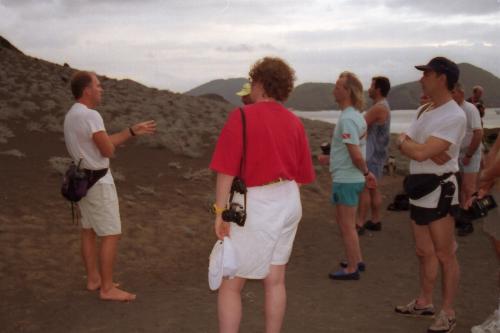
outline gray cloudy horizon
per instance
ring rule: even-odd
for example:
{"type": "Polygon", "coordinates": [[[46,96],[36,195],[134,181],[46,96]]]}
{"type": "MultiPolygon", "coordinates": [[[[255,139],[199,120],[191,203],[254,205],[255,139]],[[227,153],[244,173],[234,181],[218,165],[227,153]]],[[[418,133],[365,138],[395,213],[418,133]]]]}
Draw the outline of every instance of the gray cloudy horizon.
{"type": "Polygon", "coordinates": [[[0,0],[0,34],[29,55],[61,64],[65,62],[76,68],[92,70],[109,77],[129,78],[154,87],[182,92],[211,80],[221,78],[246,77],[251,64],[260,57],[268,55],[281,57],[288,61],[296,71],[298,82],[333,82],[341,71],[350,70],[358,74],[366,86],[373,75],[387,75],[394,85],[418,79],[419,73],[412,67],[439,55],[447,56],[458,63],[467,62],[487,70],[500,77],[500,0],[453,1],[367,0],[350,1],[344,0],[276,0],[272,2],[261,0],[208,0],[204,1],[182,0],[0,0]]]}

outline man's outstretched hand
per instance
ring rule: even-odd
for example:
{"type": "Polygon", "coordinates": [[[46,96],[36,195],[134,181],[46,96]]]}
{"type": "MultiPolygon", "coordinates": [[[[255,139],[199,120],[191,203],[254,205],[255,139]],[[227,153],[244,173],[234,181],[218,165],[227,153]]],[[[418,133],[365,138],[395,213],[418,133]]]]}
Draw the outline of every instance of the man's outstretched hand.
{"type": "Polygon", "coordinates": [[[135,135],[139,135],[152,134],[156,132],[156,123],[154,120],[151,120],[139,123],[138,123],[134,125],[131,127],[135,135]]]}

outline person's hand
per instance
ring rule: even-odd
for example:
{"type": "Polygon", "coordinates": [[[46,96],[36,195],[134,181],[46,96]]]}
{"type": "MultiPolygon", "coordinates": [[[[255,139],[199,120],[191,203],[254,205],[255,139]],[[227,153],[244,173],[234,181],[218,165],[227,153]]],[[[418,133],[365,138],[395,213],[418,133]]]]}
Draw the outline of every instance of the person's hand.
{"type": "Polygon", "coordinates": [[[329,165],[330,160],[330,156],[329,155],[321,154],[317,156],[319,163],[323,165],[329,165]]]}
{"type": "Polygon", "coordinates": [[[366,187],[369,189],[376,189],[377,187],[377,180],[373,173],[371,172],[369,172],[367,176],[365,178],[366,183],[366,187]]]}
{"type": "Polygon", "coordinates": [[[451,157],[445,152],[443,152],[431,158],[432,161],[438,165],[442,165],[451,160],[451,157]]]}
{"type": "Polygon", "coordinates": [[[215,233],[218,239],[223,240],[224,237],[229,236],[229,234],[230,226],[228,222],[223,221],[222,217],[221,215],[217,215],[215,221],[214,228],[215,226],[215,233]]]}
{"type": "Polygon", "coordinates": [[[400,151],[401,149],[401,147],[404,141],[408,139],[408,138],[407,134],[403,132],[404,133],[400,133],[396,142],[397,147],[400,151]]]}
{"type": "Polygon", "coordinates": [[[136,124],[131,127],[135,135],[153,134],[156,130],[156,122],[153,120],[143,122],[139,123],[136,124]]]}
{"type": "Polygon", "coordinates": [[[471,158],[466,155],[465,155],[462,160],[462,164],[465,166],[469,165],[469,164],[471,160],[471,158]]]}
{"type": "Polygon", "coordinates": [[[476,195],[474,195],[467,199],[464,207],[466,210],[469,209],[475,200],[484,198],[489,192],[489,189],[485,188],[480,188],[476,195]]]}

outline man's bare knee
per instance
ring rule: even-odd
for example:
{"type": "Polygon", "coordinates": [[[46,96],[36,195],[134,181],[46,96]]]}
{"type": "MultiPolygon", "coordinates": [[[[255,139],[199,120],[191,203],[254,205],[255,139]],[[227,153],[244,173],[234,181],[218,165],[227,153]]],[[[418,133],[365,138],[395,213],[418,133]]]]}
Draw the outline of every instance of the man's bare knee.
{"type": "Polygon", "coordinates": [[[435,253],[433,248],[429,248],[417,247],[415,249],[416,256],[423,259],[432,257],[436,256],[436,253],[435,253]]]}
{"type": "Polygon", "coordinates": [[[453,248],[449,249],[436,251],[436,255],[441,264],[445,264],[450,262],[451,261],[455,260],[456,254],[455,256],[455,252],[453,248]]]}

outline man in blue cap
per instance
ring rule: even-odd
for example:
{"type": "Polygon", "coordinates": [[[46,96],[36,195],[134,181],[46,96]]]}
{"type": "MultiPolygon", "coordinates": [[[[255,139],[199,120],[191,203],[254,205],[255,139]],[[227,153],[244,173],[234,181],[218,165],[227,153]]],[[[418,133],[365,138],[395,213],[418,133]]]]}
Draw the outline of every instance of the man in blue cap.
{"type": "Polygon", "coordinates": [[[433,302],[433,290],[440,266],[442,271],[442,309],[428,330],[429,333],[451,332],[456,324],[455,312],[453,308],[453,300],[458,289],[459,277],[459,267],[456,255],[456,243],[454,233],[454,220],[452,216],[459,208],[458,182],[455,175],[459,170],[458,159],[462,140],[465,134],[466,122],[465,114],[458,104],[453,100],[452,91],[459,78],[459,68],[455,63],[445,57],[435,57],[427,65],[415,66],[424,73],[420,81],[424,93],[431,98],[431,103],[419,108],[418,115],[406,132],[401,134],[398,140],[398,146],[402,154],[410,158],[410,174],[405,181],[405,189],[410,197],[410,215],[420,269],[420,294],[407,305],[396,306],[395,310],[398,314],[414,316],[432,317],[435,313],[433,302]]]}

